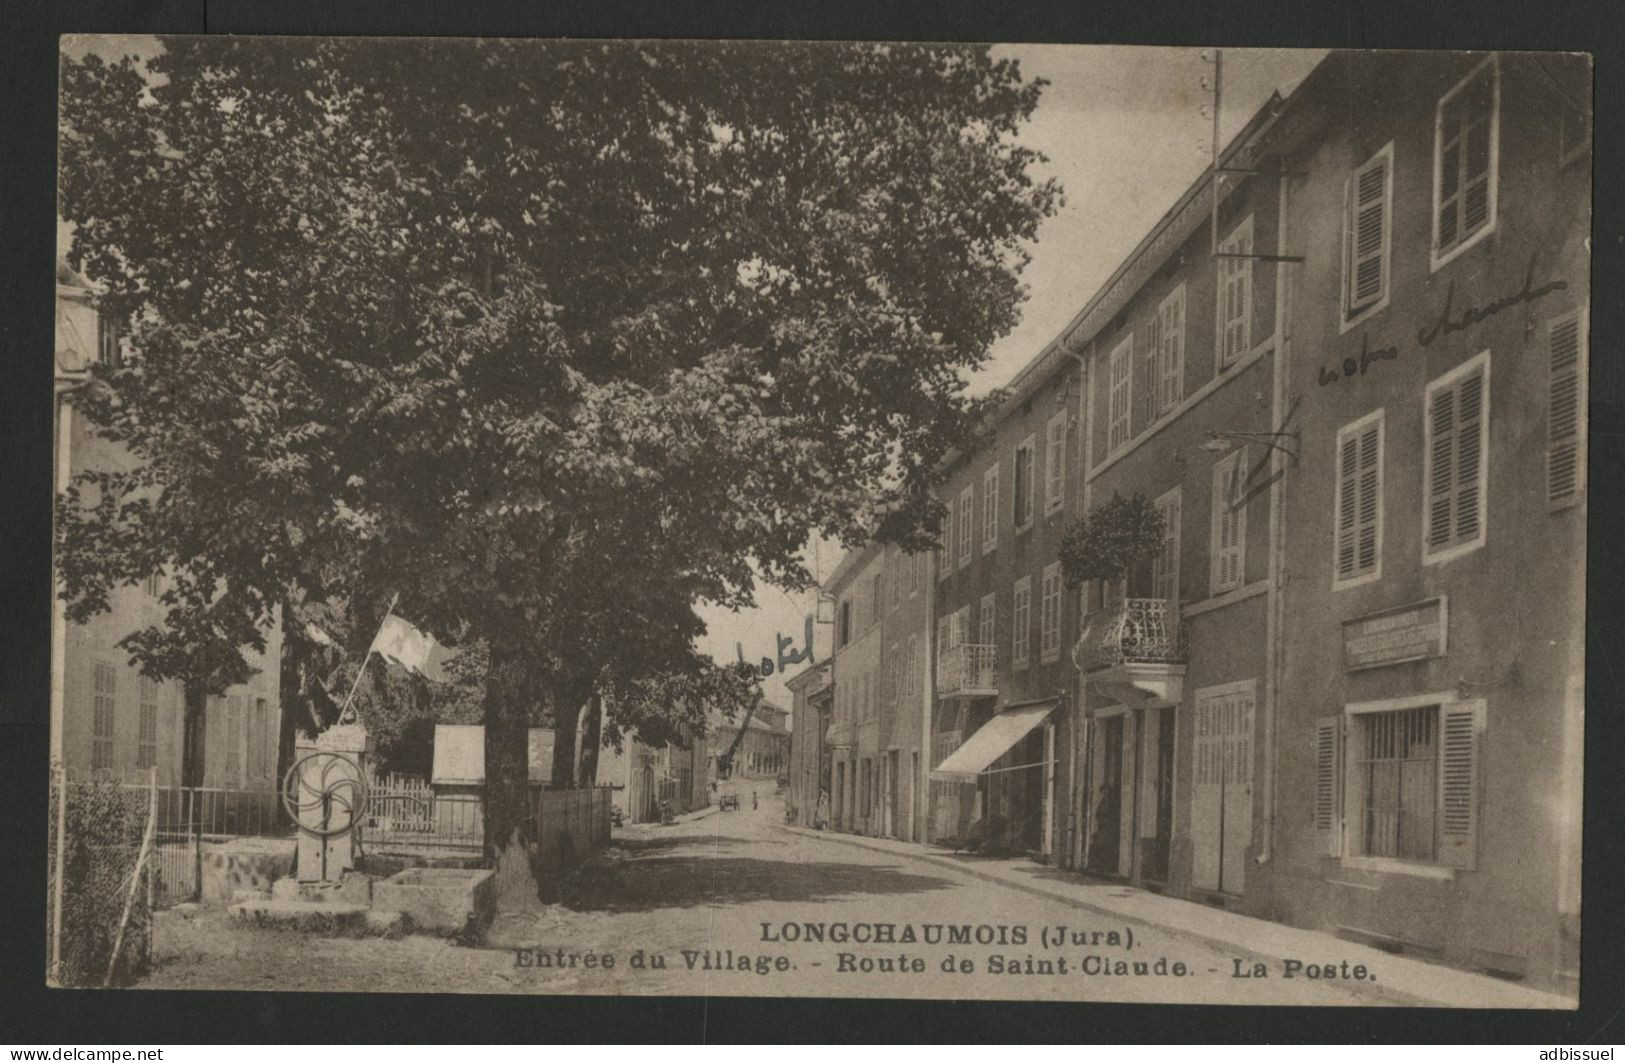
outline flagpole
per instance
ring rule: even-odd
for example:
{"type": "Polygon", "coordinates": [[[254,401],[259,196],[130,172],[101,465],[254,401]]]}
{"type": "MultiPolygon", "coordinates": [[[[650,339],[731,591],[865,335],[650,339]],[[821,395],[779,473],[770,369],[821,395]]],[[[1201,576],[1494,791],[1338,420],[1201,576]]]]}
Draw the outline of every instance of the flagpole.
{"type": "Polygon", "coordinates": [[[383,616],[380,621],[378,629],[362,661],[348,694],[341,707],[337,722],[345,723],[350,710],[350,705],[365,674],[367,664],[376,646],[377,636],[382,630],[384,624],[391,615],[399,597],[399,592],[395,592],[383,616]]]}

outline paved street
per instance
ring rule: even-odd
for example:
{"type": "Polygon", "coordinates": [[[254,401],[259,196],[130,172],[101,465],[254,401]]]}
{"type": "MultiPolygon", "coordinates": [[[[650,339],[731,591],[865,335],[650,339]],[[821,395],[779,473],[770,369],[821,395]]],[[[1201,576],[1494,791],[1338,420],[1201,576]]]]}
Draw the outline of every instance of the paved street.
{"type": "Polygon", "coordinates": [[[152,986],[210,985],[219,987],[497,992],[942,997],[1133,1001],[1180,1000],[1335,1004],[1365,998],[1343,983],[1284,977],[1273,963],[1267,980],[1234,978],[1236,956],[1143,926],[1129,924],[916,859],[783,830],[781,801],[766,795],[754,811],[747,792],[740,812],[708,814],[670,827],[640,826],[617,832],[616,850],[572,884],[565,901],[538,918],[501,920],[492,936],[534,949],[469,948],[418,936],[399,939],[322,939],[281,932],[228,929],[212,911],[185,918],[167,912],[159,927],[158,968],[145,983],[152,986]],[[1046,947],[1043,938],[1065,927],[1068,943],[1046,947]]]}

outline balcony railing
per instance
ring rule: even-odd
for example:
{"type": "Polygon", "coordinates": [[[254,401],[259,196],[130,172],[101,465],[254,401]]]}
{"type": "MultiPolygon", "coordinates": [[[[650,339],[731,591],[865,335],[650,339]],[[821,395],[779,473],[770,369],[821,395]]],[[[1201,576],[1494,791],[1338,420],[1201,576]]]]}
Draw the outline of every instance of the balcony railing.
{"type": "Polygon", "coordinates": [[[1107,609],[1090,617],[1080,643],[1077,663],[1085,672],[1129,663],[1177,663],[1186,660],[1186,644],[1176,602],[1158,598],[1126,598],[1110,604],[1107,609]]]}
{"type": "Polygon", "coordinates": [[[965,697],[997,695],[996,651],[993,645],[963,644],[944,651],[939,659],[937,685],[938,695],[965,697]]]}

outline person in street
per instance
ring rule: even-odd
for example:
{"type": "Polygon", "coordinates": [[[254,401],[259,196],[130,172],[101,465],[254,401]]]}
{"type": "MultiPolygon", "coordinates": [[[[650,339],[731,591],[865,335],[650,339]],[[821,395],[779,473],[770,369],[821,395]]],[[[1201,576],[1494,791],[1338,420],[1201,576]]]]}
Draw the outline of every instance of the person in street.
{"type": "Polygon", "coordinates": [[[813,826],[817,830],[824,830],[828,821],[830,809],[830,799],[827,789],[821,789],[818,798],[813,826]]]}
{"type": "Polygon", "coordinates": [[[759,806],[757,793],[754,789],[752,792],[752,806],[753,810],[757,810],[759,806]]]}

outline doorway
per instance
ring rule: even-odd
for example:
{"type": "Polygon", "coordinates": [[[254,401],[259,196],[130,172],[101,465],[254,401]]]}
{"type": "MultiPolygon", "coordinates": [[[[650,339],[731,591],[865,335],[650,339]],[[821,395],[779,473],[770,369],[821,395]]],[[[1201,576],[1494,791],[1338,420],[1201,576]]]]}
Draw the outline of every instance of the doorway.
{"type": "Polygon", "coordinates": [[[1096,718],[1094,758],[1097,762],[1094,777],[1095,791],[1092,795],[1089,820],[1091,826],[1086,865],[1090,871],[1114,876],[1120,873],[1123,801],[1123,748],[1125,732],[1125,716],[1120,714],[1096,718]]]}
{"type": "Polygon", "coordinates": [[[1252,807],[1254,684],[1251,680],[1196,692],[1191,840],[1192,844],[1192,884],[1195,888],[1240,895],[1244,887],[1246,859],[1252,832],[1252,807]]]}

